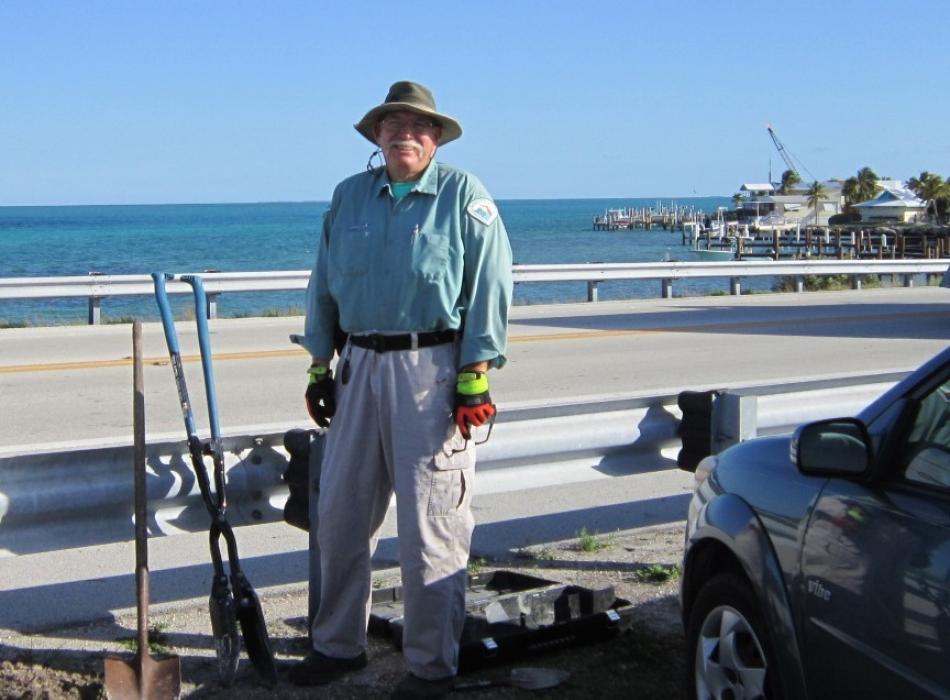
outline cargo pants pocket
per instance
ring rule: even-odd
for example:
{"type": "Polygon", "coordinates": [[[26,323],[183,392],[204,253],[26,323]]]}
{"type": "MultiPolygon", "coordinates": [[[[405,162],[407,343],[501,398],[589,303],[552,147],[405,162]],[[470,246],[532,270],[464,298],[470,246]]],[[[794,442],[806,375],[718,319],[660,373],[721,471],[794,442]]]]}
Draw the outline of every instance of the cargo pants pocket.
{"type": "Polygon", "coordinates": [[[438,517],[453,516],[461,509],[469,496],[470,483],[474,470],[474,449],[470,443],[466,446],[464,441],[457,435],[446,442],[434,457],[431,475],[428,504],[428,515],[438,517]]]}

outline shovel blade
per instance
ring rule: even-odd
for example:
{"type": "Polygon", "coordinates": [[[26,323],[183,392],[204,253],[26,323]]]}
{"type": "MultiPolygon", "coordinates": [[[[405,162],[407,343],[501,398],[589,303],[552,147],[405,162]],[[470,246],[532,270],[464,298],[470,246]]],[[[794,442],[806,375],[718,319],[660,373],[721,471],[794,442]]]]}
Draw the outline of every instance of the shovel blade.
{"type": "Polygon", "coordinates": [[[156,660],[147,655],[131,661],[115,657],[106,657],[104,666],[105,676],[104,684],[106,695],[109,700],[178,700],[181,690],[181,680],[180,659],[176,656],[156,660]]]}
{"type": "Polygon", "coordinates": [[[248,656],[260,676],[272,686],[277,684],[277,671],[262,609],[257,595],[242,573],[234,574],[234,587],[238,619],[248,656]]]}
{"type": "Polygon", "coordinates": [[[235,604],[225,576],[223,586],[216,580],[212,588],[212,593],[209,599],[209,609],[211,620],[213,638],[218,666],[219,677],[223,686],[228,687],[233,683],[238,670],[240,651],[240,640],[238,635],[235,604]]]}
{"type": "Polygon", "coordinates": [[[558,686],[570,677],[570,672],[559,669],[528,667],[513,668],[509,678],[489,680],[488,679],[466,682],[456,682],[452,688],[456,691],[466,691],[481,690],[496,687],[514,687],[527,690],[538,690],[552,688],[558,686]]]}

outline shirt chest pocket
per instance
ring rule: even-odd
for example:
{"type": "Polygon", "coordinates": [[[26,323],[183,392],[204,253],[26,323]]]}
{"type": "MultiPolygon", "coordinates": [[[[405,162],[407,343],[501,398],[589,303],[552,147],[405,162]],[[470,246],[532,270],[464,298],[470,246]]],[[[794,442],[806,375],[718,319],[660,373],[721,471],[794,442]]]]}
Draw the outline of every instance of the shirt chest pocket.
{"type": "Polygon", "coordinates": [[[441,279],[445,276],[449,263],[449,239],[447,235],[434,232],[421,231],[413,237],[413,243],[411,257],[411,267],[413,272],[428,281],[436,281],[441,279]]]}
{"type": "Polygon", "coordinates": [[[372,231],[367,223],[343,226],[333,230],[330,235],[329,258],[332,267],[343,275],[350,276],[359,276],[367,273],[372,252],[372,231]]]}

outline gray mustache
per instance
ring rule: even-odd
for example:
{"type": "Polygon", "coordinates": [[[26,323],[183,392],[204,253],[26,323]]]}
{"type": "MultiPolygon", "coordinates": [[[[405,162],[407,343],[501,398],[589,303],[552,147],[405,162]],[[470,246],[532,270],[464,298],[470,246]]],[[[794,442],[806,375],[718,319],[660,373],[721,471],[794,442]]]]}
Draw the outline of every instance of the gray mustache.
{"type": "Polygon", "coordinates": [[[391,142],[390,147],[407,147],[412,148],[418,152],[421,157],[423,150],[422,145],[417,142],[413,140],[400,140],[391,142]]]}

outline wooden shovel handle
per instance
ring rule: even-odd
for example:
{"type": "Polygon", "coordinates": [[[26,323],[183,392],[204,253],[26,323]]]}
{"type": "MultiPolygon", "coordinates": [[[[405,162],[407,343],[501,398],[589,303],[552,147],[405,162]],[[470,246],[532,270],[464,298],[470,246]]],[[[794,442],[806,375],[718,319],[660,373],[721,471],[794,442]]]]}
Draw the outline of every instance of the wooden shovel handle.
{"type": "Polygon", "coordinates": [[[148,653],[148,603],[149,597],[147,535],[147,513],[145,411],[142,337],[142,324],[136,319],[133,323],[133,379],[134,503],[137,609],[138,655],[143,659],[148,653]]]}

